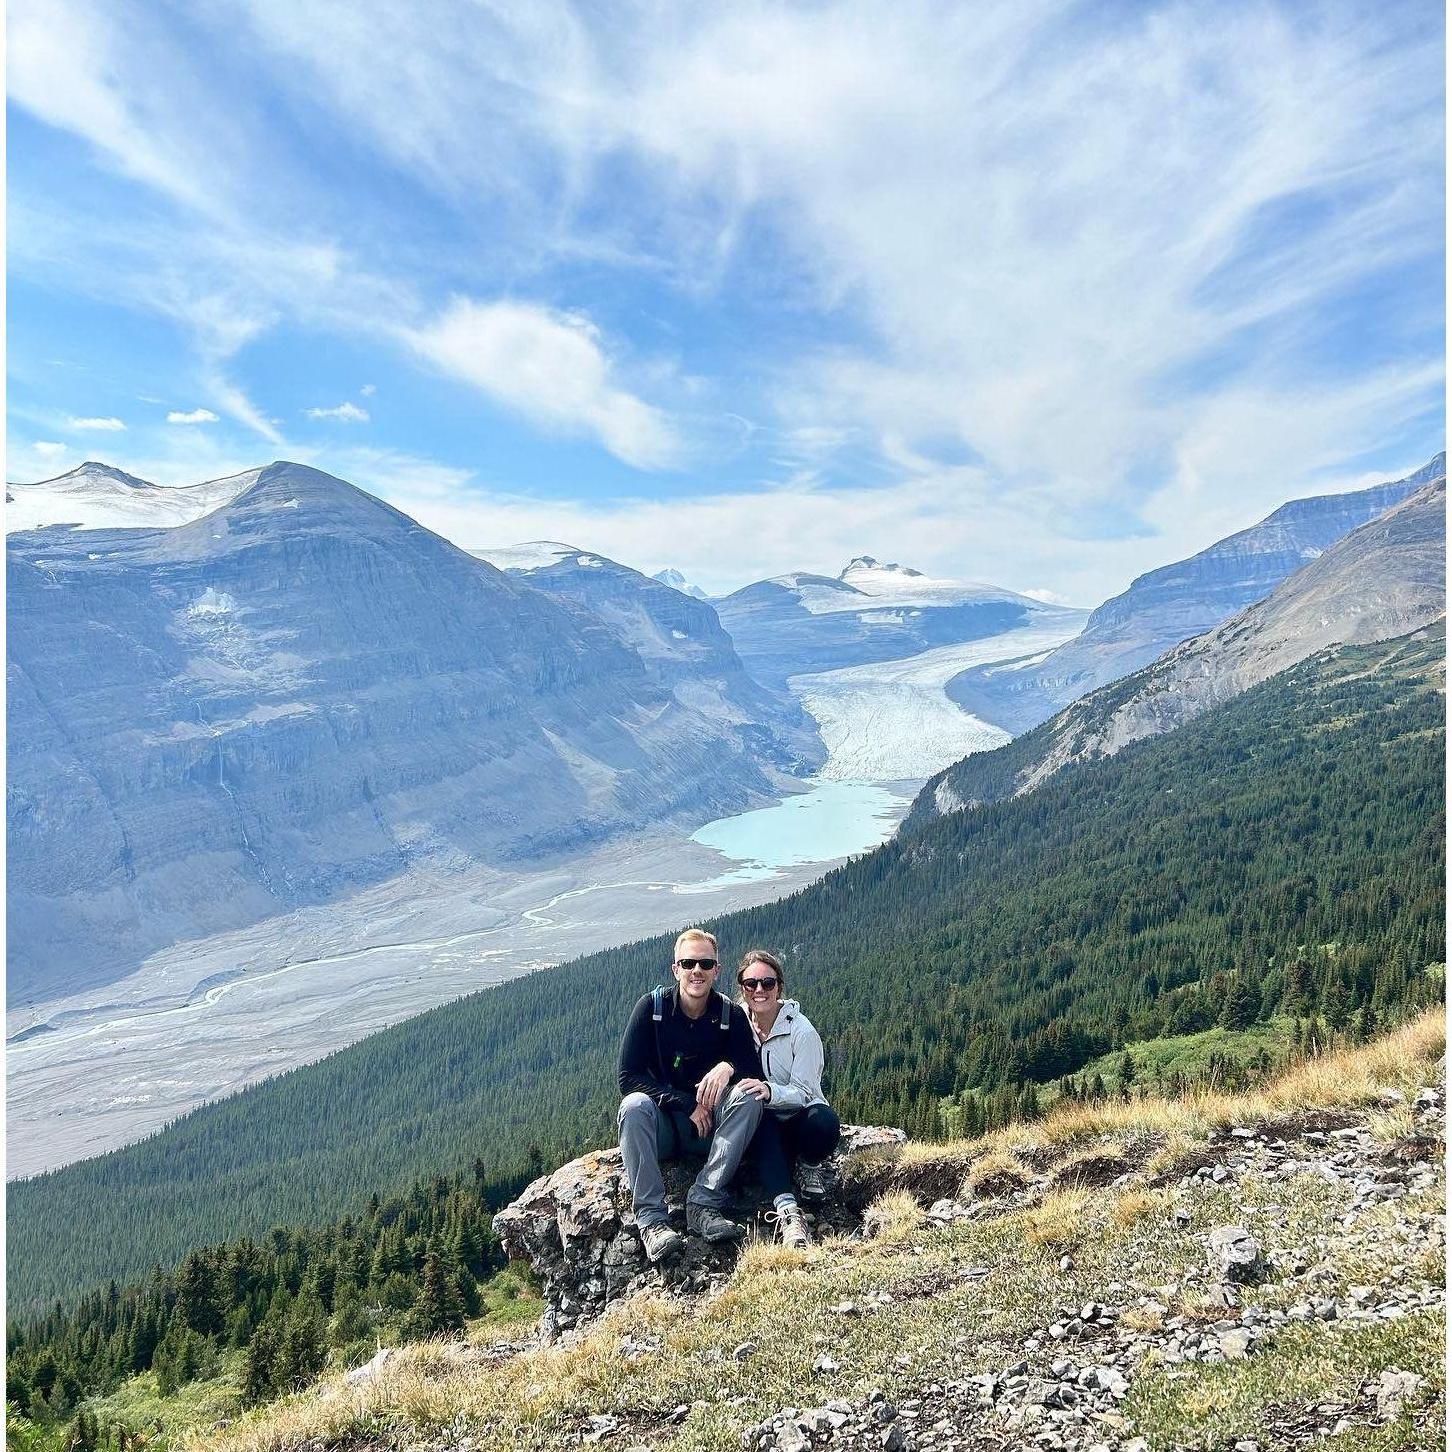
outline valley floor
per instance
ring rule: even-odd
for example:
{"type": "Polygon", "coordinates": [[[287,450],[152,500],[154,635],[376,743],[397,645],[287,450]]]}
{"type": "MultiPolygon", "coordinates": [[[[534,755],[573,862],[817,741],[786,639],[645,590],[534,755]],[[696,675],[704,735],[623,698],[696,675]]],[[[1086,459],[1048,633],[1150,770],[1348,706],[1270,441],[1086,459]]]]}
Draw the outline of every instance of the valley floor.
{"type": "MultiPolygon", "coordinates": [[[[10,1008],[7,1047],[7,1176],[31,1175],[137,1140],[199,1104],[317,1058],[428,1008],[566,959],[784,896],[815,880],[842,858],[843,849],[816,833],[814,845],[776,857],[760,839],[775,834],[770,813],[798,809],[803,796],[754,814],[754,831],[724,832],[721,852],[665,827],[532,870],[508,872],[482,870],[446,880],[401,878],[343,902],[308,909],[156,955],[130,978],[31,1009],[10,1008]]],[[[878,786],[840,841],[860,852],[890,834],[910,803],[913,783],[878,786]]]]}

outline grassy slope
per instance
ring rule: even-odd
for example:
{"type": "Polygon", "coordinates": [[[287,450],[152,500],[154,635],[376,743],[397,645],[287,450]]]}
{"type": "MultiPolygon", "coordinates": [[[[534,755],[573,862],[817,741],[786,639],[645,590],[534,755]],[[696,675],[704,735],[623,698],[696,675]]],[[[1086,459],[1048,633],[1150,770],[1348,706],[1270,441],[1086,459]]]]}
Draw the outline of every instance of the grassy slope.
{"type": "MultiPolygon", "coordinates": [[[[984,1163],[1020,1162],[1044,1173],[1111,1152],[1137,1162],[1136,1181],[1116,1189],[1055,1188],[1003,1217],[936,1229],[905,1190],[889,1190],[879,1203],[877,1238],[822,1246],[804,1255],[765,1245],[749,1248],[727,1290],[714,1299],[684,1304],[645,1297],[620,1308],[575,1344],[526,1351],[503,1361],[440,1346],[411,1349],[366,1392],[326,1385],[253,1415],[199,1444],[205,1452],[290,1452],[315,1439],[328,1446],[399,1444],[562,1449],[577,1446],[589,1416],[608,1412],[626,1424],[612,1446],[646,1442],[657,1452],[694,1452],[741,1445],[740,1432],[788,1406],[817,1406],[835,1396],[859,1403],[877,1388],[897,1400],[925,1386],[1002,1368],[1058,1305],[1132,1298],[1134,1291],[1178,1283],[1163,1313],[1202,1322],[1214,1319],[1194,1289],[1209,1225],[1241,1218],[1271,1251],[1296,1244],[1321,1246],[1309,1273],[1294,1280],[1276,1274],[1244,1292],[1246,1305],[1287,1307],[1308,1294],[1345,1297],[1354,1285],[1376,1285],[1386,1273],[1385,1242],[1398,1218],[1440,1210],[1446,1186],[1365,1212],[1355,1237],[1343,1232],[1349,1192],[1311,1172],[1273,1180],[1246,1174],[1235,1187],[1181,1183],[1176,1168],[1214,1128],[1260,1123],[1311,1110],[1360,1107],[1395,1141],[1399,1120],[1374,1107],[1388,1086],[1408,1093],[1439,1075],[1446,1019],[1437,1011],[1380,1043],[1294,1068],[1260,1092],[1079,1107],[968,1144],[910,1147],[890,1173],[904,1186],[961,1175],[984,1163]],[[738,1362],[731,1349],[746,1341],[763,1351],[738,1362]],[[640,1358],[629,1355],[629,1339],[660,1348],[640,1358]],[[835,1372],[813,1369],[825,1349],[840,1366],[835,1372]],[[987,1277],[964,1279],[964,1267],[987,1267],[987,1277]],[[682,1404],[690,1408],[680,1426],[668,1414],[682,1404]],[[1180,1206],[1192,1212],[1188,1228],[1173,1216],[1180,1206]]],[[[1381,1449],[1440,1447],[1445,1315],[1435,1307],[1383,1324],[1288,1325],[1256,1356],[1237,1362],[1145,1365],[1120,1409],[1129,1420],[1121,1435],[1146,1434],[1152,1447],[1230,1444],[1258,1434],[1268,1409],[1304,1402],[1351,1401],[1364,1380],[1393,1365],[1428,1377],[1421,1416],[1374,1429],[1358,1426],[1334,1446],[1381,1449]]],[[[1443,1284],[1441,1254],[1427,1253],[1414,1267],[1428,1288],[1443,1284]]]]}

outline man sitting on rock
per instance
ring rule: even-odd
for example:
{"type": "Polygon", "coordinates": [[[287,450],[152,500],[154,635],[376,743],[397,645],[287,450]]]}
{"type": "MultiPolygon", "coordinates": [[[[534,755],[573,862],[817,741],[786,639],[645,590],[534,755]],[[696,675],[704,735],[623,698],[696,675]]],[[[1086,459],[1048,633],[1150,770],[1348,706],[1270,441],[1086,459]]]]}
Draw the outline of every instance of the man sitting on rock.
{"type": "Polygon", "coordinates": [[[729,1186],[762,1119],[763,1099],[742,1086],[742,1080],[760,1081],[761,1063],[744,1009],[714,991],[719,969],[717,938],[701,929],[688,929],[676,939],[672,971],[677,987],[645,994],[635,1005],[620,1048],[618,1082],[623,1099],[619,1112],[620,1146],[646,1256],[654,1263],[680,1249],[683,1240],[669,1225],[660,1161],[684,1154],[705,1154],[705,1163],[687,1195],[687,1229],[713,1243],[741,1238],[745,1228],[722,1214],[729,1186]]]}

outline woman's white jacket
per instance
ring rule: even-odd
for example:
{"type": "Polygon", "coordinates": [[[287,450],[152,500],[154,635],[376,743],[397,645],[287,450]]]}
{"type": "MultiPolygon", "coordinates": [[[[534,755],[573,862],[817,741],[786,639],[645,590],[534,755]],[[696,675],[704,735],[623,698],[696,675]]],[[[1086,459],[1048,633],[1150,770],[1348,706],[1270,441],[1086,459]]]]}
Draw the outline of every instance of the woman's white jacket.
{"type": "Polygon", "coordinates": [[[765,1037],[758,1039],[764,1077],[771,1087],[770,1107],[775,1113],[788,1114],[826,1102],[821,1083],[824,1061],[822,1039],[794,999],[786,999],[782,1003],[771,1029],[765,1037]]]}

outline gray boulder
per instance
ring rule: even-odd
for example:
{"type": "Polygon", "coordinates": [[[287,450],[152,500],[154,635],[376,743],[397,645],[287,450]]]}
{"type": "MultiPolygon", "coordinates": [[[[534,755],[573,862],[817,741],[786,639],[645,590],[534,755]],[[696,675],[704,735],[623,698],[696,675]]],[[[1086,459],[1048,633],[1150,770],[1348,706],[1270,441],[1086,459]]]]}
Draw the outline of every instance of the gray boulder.
{"type": "MultiPolygon", "coordinates": [[[[495,1215],[493,1224],[510,1259],[526,1261],[543,1286],[546,1303],[543,1330],[548,1337],[598,1315],[609,1303],[650,1285],[686,1294],[699,1291],[729,1274],[741,1247],[713,1245],[689,1236],[684,1252],[652,1267],[644,1256],[618,1148],[590,1152],[533,1181],[516,1200],[495,1215]]],[[[845,1125],[838,1163],[872,1150],[904,1144],[906,1136],[899,1128],[845,1125]]],[[[861,1226],[861,1196],[847,1190],[813,1211],[819,1231],[851,1232],[861,1226]]],[[[668,1199],[673,1206],[672,1223],[684,1231],[683,1199],[701,1161],[680,1159],[663,1165],[668,1199]]],[[[735,1217],[770,1235],[764,1216],[770,1208],[746,1173],[738,1183],[735,1217]]]]}
{"type": "Polygon", "coordinates": [[[1244,1227],[1223,1225],[1212,1230],[1209,1237],[1209,1252],[1222,1278],[1227,1281],[1249,1282],[1258,1279],[1264,1264],[1259,1243],[1244,1227]]]}

